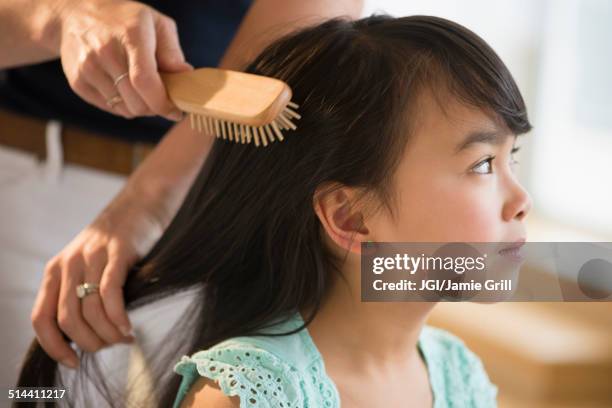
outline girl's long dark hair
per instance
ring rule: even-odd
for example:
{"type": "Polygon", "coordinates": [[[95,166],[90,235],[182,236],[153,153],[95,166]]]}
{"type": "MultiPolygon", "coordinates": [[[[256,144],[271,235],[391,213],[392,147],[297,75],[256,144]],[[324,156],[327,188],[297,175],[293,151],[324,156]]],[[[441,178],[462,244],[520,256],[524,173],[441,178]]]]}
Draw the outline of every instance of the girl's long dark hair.
{"type": "MultiPolygon", "coordinates": [[[[133,309],[186,289],[199,289],[198,301],[171,335],[175,341],[162,342],[164,349],[146,359],[157,372],[155,388],[162,391],[159,406],[171,406],[181,378],[170,370],[182,353],[190,354],[231,337],[255,334],[271,323],[299,309],[315,311],[304,319],[308,325],[323,301],[330,283],[337,275],[340,262],[323,246],[319,222],[313,208],[313,197],[318,186],[344,185],[358,188],[392,211],[391,179],[419,113],[416,101],[425,87],[437,95],[440,103],[449,96],[488,112],[517,135],[530,131],[524,102],[510,73],[495,52],[473,32],[446,19],[424,16],[396,18],[385,15],[376,15],[354,21],[338,18],[295,32],[269,45],[244,71],[282,79],[290,85],[301,116],[296,131],[286,132],[285,140],[264,148],[216,140],[209,155],[175,218],[151,252],[131,270],[124,289],[127,308],[133,309]]],[[[19,379],[19,386],[48,386],[60,383],[56,364],[34,340],[19,379]]],[[[117,406],[126,403],[107,387],[103,377],[93,375],[87,362],[95,357],[82,352],[81,375],[87,375],[117,406]]]]}

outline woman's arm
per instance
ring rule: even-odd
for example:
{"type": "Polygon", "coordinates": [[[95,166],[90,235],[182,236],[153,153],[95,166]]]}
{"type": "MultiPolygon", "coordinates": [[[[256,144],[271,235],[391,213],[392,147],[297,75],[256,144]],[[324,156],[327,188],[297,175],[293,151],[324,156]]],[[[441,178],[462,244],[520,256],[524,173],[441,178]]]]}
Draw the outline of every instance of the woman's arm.
{"type": "Polygon", "coordinates": [[[39,62],[59,57],[59,45],[54,53],[51,49],[50,44],[59,43],[59,20],[64,8],[65,0],[2,0],[0,4],[0,68],[4,68],[14,66],[39,62]]]}
{"type": "Polygon", "coordinates": [[[353,19],[360,18],[363,6],[363,0],[310,0],[306,1],[292,0],[255,0],[245,16],[235,36],[227,50],[220,64],[220,68],[239,69],[244,66],[261,52],[266,45],[282,35],[305,26],[316,24],[322,20],[339,16],[347,16],[353,19]]]}
{"type": "Polygon", "coordinates": [[[240,399],[237,395],[232,397],[225,395],[216,382],[206,377],[200,377],[193,385],[181,404],[181,408],[198,408],[203,407],[207,408],[211,407],[216,408],[240,408],[240,399]]]}

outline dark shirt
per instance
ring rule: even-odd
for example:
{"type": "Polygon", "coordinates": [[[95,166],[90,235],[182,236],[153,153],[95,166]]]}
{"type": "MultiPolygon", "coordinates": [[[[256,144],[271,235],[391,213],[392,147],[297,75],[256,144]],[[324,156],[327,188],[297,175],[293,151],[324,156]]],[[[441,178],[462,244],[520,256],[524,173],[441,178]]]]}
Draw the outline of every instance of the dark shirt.
{"type": "MultiPolygon", "coordinates": [[[[44,119],[54,119],[92,131],[134,141],[157,142],[174,123],[160,117],[142,117],[129,120],[103,111],[84,101],[72,91],[64,74],[59,59],[49,62],[6,70],[4,81],[0,81],[0,106],[44,119]]],[[[195,67],[216,67],[233,37],[252,0],[146,0],[142,2],[171,17],[176,21],[181,45],[187,61],[195,67]]]]}

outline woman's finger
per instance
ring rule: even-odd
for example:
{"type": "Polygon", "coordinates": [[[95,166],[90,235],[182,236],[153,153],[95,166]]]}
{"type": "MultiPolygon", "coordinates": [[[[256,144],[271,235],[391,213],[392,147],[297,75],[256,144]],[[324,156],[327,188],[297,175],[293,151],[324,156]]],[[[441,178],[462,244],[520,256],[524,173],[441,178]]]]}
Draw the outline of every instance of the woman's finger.
{"type": "Polygon", "coordinates": [[[59,264],[56,260],[52,260],[46,266],[41,287],[39,291],[33,308],[31,317],[36,336],[40,345],[51,358],[70,368],[76,368],[79,361],[77,355],[65,340],[57,323],[57,308],[59,296],[61,280],[61,269],[59,264]]]}
{"type": "Polygon", "coordinates": [[[127,59],[127,55],[120,44],[117,42],[113,42],[112,47],[108,47],[103,50],[104,52],[100,55],[101,67],[112,80],[114,91],[119,93],[125,103],[127,110],[134,116],[150,116],[154,114],[148,107],[133,87],[130,80],[127,59]]]}
{"type": "Polygon", "coordinates": [[[78,285],[83,283],[84,271],[84,262],[80,253],[75,253],[62,262],[61,283],[58,310],[58,323],[62,331],[84,350],[88,352],[94,352],[102,348],[107,344],[96,334],[84,319],[81,312],[81,300],[77,296],[76,289],[78,285]]]}
{"type": "Polygon", "coordinates": [[[180,45],[177,27],[175,21],[171,18],[160,14],[156,14],[156,24],[157,40],[156,55],[159,71],[168,72],[178,72],[193,69],[193,66],[185,61],[185,57],[180,45]]]}
{"type": "MultiPolygon", "coordinates": [[[[82,299],[81,303],[82,307],[82,313],[85,320],[96,333],[101,338],[108,344],[112,344],[120,342],[127,342],[131,339],[123,336],[119,331],[115,325],[113,325],[107,316],[99,293],[92,293],[82,299]]],[[[104,248],[91,253],[84,254],[86,268],[85,269],[85,282],[99,284],[107,259],[106,251],[104,248]]]]}
{"type": "Polygon", "coordinates": [[[137,30],[133,30],[129,32],[124,41],[125,50],[128,57],[129,74],[131,84],[149,108],[153,113],[175,120],[179,120],[182,114],[174,105],[169,98],[162,80],[159,74],[156,58],[156,34],[154,25],[152,19],[149,23],[139,25],[137,30]]]}
{"type": "Polygon", "coordinates": [[[116,325],[124,336],[128,336],[131,330],[131,324],[125,309],[123,291],[123,286],[125,282],[130,264],[125,258],[119,255],[111,255],[102,275],[100,286],[101,290],[101,296],[105,311],[112,323],[116,325]]]}
{"type": "MultiPolygon", "coordinates": [[[[92,105],[102,110],[107,111],[110,109],[109,100],[96,89],[84,78],[80,77],[73,83],[72,87],[76,94],[92,105]]],[[[131,117],[131,115],[123,105],[116,106],[115,104],[113,113],[117,113],[122,115],[125,117],[131,117]]]]}
{"type": "Polygon", "coordinates": [[[111,78],[97,62],[93,62],[83,65],[82,69],[81,76],[86,83],[85,87],[98,108],[109,111],[109,109],[127,118],[135,117],[128,108],[124,99],[122,98],[113,102],[112,98],[121,96],[115,87],[111,78]],[[93,88],[96,92],[90,92],[93,88]]]}

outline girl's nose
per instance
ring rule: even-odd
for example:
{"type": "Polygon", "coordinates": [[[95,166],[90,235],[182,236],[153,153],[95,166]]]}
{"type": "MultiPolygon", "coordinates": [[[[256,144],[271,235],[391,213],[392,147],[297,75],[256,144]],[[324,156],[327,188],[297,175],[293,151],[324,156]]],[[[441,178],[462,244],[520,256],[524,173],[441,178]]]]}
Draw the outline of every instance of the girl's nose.
{"type": "Polygon", "coordinates": [[[514,220],[523,221],[531,209],[532,205],[531,197],[525,188],[513,178],[510,182],[511,183],[509,195],[503,210],[503,219],[508,222],[514,220]]]}

